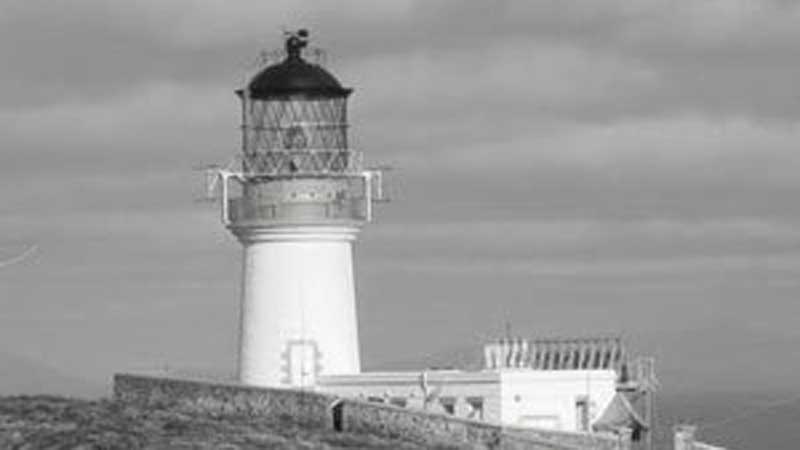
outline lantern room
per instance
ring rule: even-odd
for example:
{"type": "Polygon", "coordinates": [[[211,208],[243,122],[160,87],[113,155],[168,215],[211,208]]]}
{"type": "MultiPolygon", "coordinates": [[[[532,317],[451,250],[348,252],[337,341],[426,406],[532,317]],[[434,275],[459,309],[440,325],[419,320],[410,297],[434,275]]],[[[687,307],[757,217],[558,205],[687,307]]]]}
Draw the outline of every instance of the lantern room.
{"type": "Polygon", "coordinates": [[[288,34],[285,43],[285,59],[277,64],[269,65],[252,78],[246,88],[237,92],[242,101],[242,118],[244,170],[248,172],[278,175],[321,175],[347,171],[353,164],[353,157],[348,150],[347,129],[347,99],[353,89],[344,88],[334,76],[321,66],[305,60],[302,53],[308,42],[308,33],[305,29],[288,34]]]}
{"type": "Polygon", "coordinates": [[[382,176],[380,170],[365,170],[362,163],[362,153],[351,149],[348,142],[347,100],[353,89],[343,87],[333,75],[314,60],[313,49],[308,49],[308,31],[300,30],[286,34],[284,51],[258,71],[237,94],[241,99],[242,136],[241,172],[223,171],[223,222],[232,228],[271,227],[287,225],[321,225],[344,224],[358,226],[371,219],[372,202],[382,199],[382,176]],[[230,192],[228,180],[238,181],[230,192]],[[311,59],[304,58],[304,49],[313,55],[311,59]]]}

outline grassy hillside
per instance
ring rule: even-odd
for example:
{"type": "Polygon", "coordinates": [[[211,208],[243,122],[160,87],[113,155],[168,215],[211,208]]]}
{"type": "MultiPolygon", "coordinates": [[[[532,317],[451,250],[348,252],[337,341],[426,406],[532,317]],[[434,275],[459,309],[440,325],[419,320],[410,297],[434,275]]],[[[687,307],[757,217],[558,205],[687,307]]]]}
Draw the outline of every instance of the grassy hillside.
{"type": "MultiPolygon", "coordinates": [[[[158,409],[143,409],[119,405],[107,400],[90,401],[48,396],[0,397],[0,449],[26,450],[51,449],[223,449],[424,449],[414,444],[369,436],[309,429],[292,422],[289,417],[234,417],[218,418],[202,415],[193,415],[158,409]]],[[[737,395],[726,393],[717,395],[673,396],[660,399],[659,412],[661,427],[657,450],[671,449],[671,429],[673,424],[681,422],[700,424],[733,418],[738,419],[708,429],[700,428],[698,435],[700,439],[736,450],[767,448],[771,450],[794,450],[800,440],[800,401],[761,412],[758,407],[789,395],[737,395]],[[740,417],[744,413],[756,410],[759,415],[740,417]]]]}
{"type": "MultiPolygon", "coordinates": [[[[142,409],[118,404],[108,400],[89,401],[47,396],[20,396],[16,397],[0,397],[0,448],[17,450],[38,449],[218,449],[232,450],[271,449],[420,449],[424,448],[409,443],[370,436],[310,429],[294,423],[287,417],[230,417],[220,418],[203,415],[191,415],[158,409],[142,409]]],[[[442,448],[460,448],[455,446],[442,448]]]]}

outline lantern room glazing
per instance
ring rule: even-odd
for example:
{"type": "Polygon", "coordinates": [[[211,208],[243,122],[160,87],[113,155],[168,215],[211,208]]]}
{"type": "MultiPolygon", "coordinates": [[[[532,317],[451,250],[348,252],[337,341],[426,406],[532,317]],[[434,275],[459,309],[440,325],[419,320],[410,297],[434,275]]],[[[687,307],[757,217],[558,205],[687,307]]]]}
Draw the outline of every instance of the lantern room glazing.
{"type": "Polygon", "coordinates": [[[246,88],[237,92],[242,101],[243,160],[245,172],[295,176],[305,175],[346,173],[358,170],[357,159],[349,150],[347,135],[347,99],[353,89],[344,88],[335,77],[319,65],[306,61],[302,56],[302,49],[306,47],[308,34],[304,29],[289,35],[285,44],[286,57],[282,62],[268,66],[254,77],[246,88]]]}

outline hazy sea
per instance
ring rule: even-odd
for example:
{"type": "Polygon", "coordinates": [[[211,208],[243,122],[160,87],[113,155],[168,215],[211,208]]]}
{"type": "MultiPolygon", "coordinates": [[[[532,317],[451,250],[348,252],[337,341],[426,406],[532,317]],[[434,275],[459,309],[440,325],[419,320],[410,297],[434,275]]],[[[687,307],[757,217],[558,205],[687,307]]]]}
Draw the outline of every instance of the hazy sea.
{"type": "Polygon", "coordinates": [[[738,392],[700,392],[664,393],[657,400],[659,422],[658,449],[672,449],[672,438],[671,431],[674,424],[683,422],[699,425],[697,436],[703,442],[724,447],[730,450],[800,450],[800,392],[777,391],[738,392]]]}

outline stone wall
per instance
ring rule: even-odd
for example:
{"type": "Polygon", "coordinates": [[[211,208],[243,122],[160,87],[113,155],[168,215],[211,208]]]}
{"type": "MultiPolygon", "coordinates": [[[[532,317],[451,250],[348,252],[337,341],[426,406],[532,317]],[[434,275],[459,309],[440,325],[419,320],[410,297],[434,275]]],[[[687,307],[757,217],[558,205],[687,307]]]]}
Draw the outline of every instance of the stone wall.
{"type": "Polygon", "coordinates": [[[213,415],[246,414],[255,416],[264,415],[289,416],[296,422],[315,427],[328,427],[332,425],[330,413],[331,405],[338,399],[334,396],[312,392],[276,389],[266,389],[229,384],[136,375],[118,374],[114,376],[113,388],[115,400],[144,407],[164,407],[192,413],[200,412],[213,415]]]}
{"type": "Polygon", "coordinates": [[[237,385],[137,375],[119,374],[114,376],[114,396],[117,401],[144,406],[168,407],[183,411],[216,415],[238,414],[287,416],[296,422],[315,427],[401,439],[432,446],[438,444],[466,444],[478,449],[537,450],[614,450],[622,448],[614,438],[588,434],[526,429],[510,429],[487,423],[457,418],[451,416],[350,399],[339,398],[333,395],[297,390],[260,388],[237,385]]]}
{"type": "Polygon", "coordinates": [[[342,429],[351,432],[370,434],[392,438],[400,438],[423,444],[448,443],[468,443],[478,448],[493,449],[524,450],[581,450],[596,447],[581,447],[514,433],[505,433],[502,427],[487,423],[452,417],[447,415],[407,409],[384,404],[373,403],[351,399],[343,399],[338,407],[342,408],[342,429]]]}
{"type": "Polygon", "coordinates": [[[572,445],[577,448],[587,449],[610,450],[627,449],[630,444],[622,441],[616,437],[605,435],[575,432],[555,430],[526,428],[508,427],[503,427],[504,432],[510,435],[515,435],[572,445]]]}

